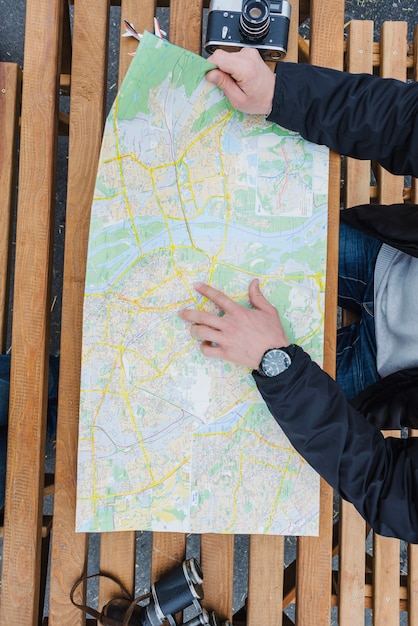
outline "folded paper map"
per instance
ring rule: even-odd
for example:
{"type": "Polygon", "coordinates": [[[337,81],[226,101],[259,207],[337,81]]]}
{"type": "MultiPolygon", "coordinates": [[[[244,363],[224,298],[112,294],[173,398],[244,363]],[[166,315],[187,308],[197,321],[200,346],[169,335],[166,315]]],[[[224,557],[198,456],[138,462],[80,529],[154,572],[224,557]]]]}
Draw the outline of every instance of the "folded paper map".
{"type": "Polygon", "coordinates": [[[205,80],[205,73],[212,67],[207,60],[145,32],[108,117],[105,128],[92,210],[85,289],[78,463],[77,528],[80,532],[137,529],[165,531],[316,535],[318,530],[319,477],[296,453],[262,401],[249,369],[203,357],[187,325],[177,314],[184,307],[212,308],[192,288],[197,281],[209,283],[243,304],[248,304],[248,285],[257,276],[265,296],[279,308],[288,337],[302,345],[318,362],[322,361],[327,218],[328,150],[264,120],[264,116],[247,116],[233,109],[219,89],[205,80]]]}

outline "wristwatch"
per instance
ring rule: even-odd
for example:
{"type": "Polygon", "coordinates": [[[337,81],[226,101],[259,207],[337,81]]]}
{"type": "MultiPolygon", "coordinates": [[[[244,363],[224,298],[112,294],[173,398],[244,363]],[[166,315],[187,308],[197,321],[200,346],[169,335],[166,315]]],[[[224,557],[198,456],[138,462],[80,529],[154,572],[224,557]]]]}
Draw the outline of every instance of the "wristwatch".
{"type": "Polygon", "coordinates": [[[292,344],[287,347],[268,349],[264,354],[257,372],[261,375],[267,377],[274,377],[280,374],[289,368],[292,362],[292,359],[295,354],[295,345],[292,344]]]}

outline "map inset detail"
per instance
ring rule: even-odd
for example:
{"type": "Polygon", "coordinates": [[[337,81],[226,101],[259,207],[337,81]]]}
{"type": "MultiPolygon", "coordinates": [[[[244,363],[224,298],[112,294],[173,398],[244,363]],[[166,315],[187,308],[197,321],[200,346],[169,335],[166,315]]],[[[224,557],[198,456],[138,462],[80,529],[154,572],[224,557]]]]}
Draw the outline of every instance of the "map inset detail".
{"type": "Polygon", "coordinates": [[[248,116],[233,110],[221,91],[203,78],[211,65],[204,59],[146,32],[106,122],[92,210],[85,289],[78,463],[77,530],[92,532],[127,530],[314,535],[318,533],[319,477],[297,454],[263,403],[249,369],[205,358],[177,311],[185,307],[212,308],[192,288],[196,281],[209,283],[243,304],[248,304],[248,285],[257,276],[264,295],[279,308],[288,335],[322,363],[327,217],[328,151],[266,121],[263,116],[248,116]]]}

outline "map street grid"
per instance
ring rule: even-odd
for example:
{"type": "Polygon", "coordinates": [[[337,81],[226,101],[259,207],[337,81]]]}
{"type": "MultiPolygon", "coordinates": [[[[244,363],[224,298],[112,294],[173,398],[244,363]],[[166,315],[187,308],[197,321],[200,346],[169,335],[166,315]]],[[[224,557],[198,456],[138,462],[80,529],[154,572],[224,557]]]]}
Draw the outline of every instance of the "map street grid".
{"type": "Polygon", "coordinates": [[[196,281],[207,282],[247,305],[250,279],[258,276],[263,294],[279,308],[288,336],[302,345],[317,362],[322,362],[327,219],[328,151],[266,121],[263,116],[248,116],[233,110],[221,92],[203,78],[211,65],[204,59],[145,32],[106,123],[92,209],[85,290],[79,438],[76,530],[80,531],[143,530],[311,535],[318,533],[319,477],[295,452],[262,401],[248,369],[203,357],[186,324],[177,316],[181,307],[214,308],[192,289],[196,281]]]}

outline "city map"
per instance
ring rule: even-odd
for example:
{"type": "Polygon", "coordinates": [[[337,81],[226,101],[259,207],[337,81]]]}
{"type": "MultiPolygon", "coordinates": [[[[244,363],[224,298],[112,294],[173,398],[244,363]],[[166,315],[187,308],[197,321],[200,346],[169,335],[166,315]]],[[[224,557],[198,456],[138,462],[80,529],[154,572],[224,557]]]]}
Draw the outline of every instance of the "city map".
{"type": "Polygon", "coordinates": [[[215,309],[192,288],[197,281],[209,283],[248,306],[248,285],[257,276],[263,293],[279,310],[288,336],[306,349],[317,362],[322,363],[327,220],[328,150],[304,141],[300,136],[266,121],[264,116],[247,116],[233,109],[220,90],[205,80],[205,73],[212,67],[207,60],[146,32],[106,121],[92,209],[85,289],[81,381],[76,530],[94,532],[129,530],[314,535],[318,533],[319,501],[319,477],[297,454],[265,406],[248,369],[203,356],[186,323],[177,314],[184,307],[215,309]]]}

